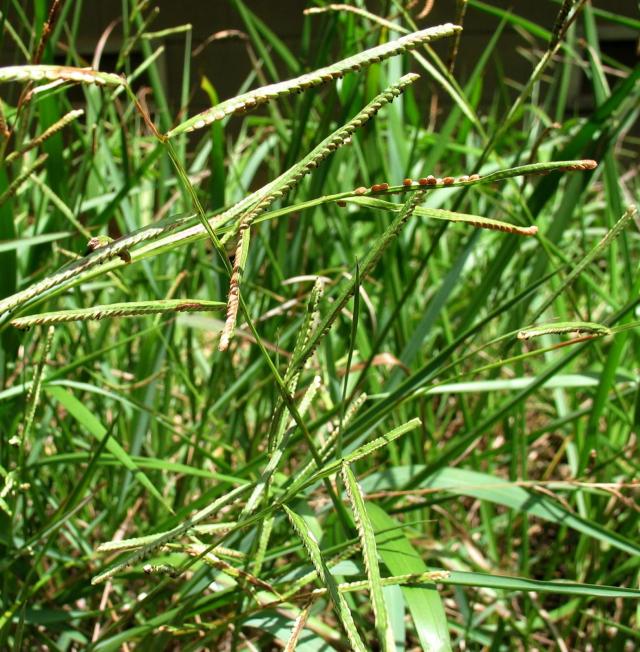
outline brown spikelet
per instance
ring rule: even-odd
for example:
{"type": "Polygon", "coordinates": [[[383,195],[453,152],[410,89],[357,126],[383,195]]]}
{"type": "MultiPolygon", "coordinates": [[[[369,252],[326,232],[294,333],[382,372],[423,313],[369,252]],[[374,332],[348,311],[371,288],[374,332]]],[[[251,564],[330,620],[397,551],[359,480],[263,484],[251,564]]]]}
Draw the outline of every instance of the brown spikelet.
{"type": "Polygon", "coordinates": [[[56,22],[57,22],[58,15],[62,6],[61,0],[53,0],[51,4],[48,17],[43,27],[37,49],[32,61],[33,64],[39,64],[56,22]]]}
{"type": "Polygon", "coordinates": [[[445,177],[442,181],[443,184],[446,185],[452,185],[455,181],[456,180],[452,177],[445,177]]]}
{"type": "Polygon", "coordinates": [[[408,178],[407,178],[403,180],[403,186],[408,187],[412,185],[413,183],[412,179],[408,178]]]}
{"type": "Polygon", "coordinates": [[[185,302],[175,307],[176,312],[183,312],[196,311],[202,309],[202,304],[199,302],[185,302]]]}
{"type": "Polygon", "coordinates": [[[473,174],[469,176],[469,181],[476,181],[480,179],[480,175],[476,174],[473,174]]]}
{"type": "Polygon", "coordinates": [[[579,162],[573,165],[569,165],[563,168],[564,170],[569,171],[579,171],[592,170],[596,168],[598,164],[595,160],[586,159],[579,162]]]}
{"type": "Polygon", "coordinates": [[[438,179],[436,179],[436,177],[432,175],[429,175],[426,179],[426,185],[435,185],[438,183],[438,179]]]}
{"type": "Polygon", "coordinates": [[[420,186],[424,186],[428,185],[428,179],[423,177],[418,180],[418,182],[420,186]]]}
{"type": "Polygon", "coordinates": [[[538,231],[538,227],[534,225],[526,227],[504,224],[499,224],[488,222],[467,222],[477,228],[499,231],[512,234],[530,236],[536,235],[538,231]]]}
{"type": "Polygon", "coordinates": [[[358,195],[362,195],[366,194],[367,190],[367,188],[360,186],[362,187],[359,187],[354,190],[354,194],[358,195]]]}

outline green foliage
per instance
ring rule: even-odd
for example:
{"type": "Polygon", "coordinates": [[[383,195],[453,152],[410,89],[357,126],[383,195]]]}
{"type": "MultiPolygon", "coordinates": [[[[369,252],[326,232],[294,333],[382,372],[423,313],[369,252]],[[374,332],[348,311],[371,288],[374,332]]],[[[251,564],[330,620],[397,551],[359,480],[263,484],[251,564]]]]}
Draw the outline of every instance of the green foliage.
{"type": "Polygon", "coordinates": [[[640,550],[637,541],[638,324],[640,277],[636,206],[640,73],[601,53],[599,34],[606,25],[635,30],[638,22],[574,0],[544,0],[554,12],[544,26],[480,0],[458,2],[451,21],[491,20],[495,30],[472,70],[456,73],[456,56],[465,46],[464,30],[454,23],[418,29],[419,3],[388,2],[380,15],[363,5],[308,3],[300,48],[291,51],[242,0],[229,0],[243,22],[255,68],[234,97],[220,101],[215,80],[191,78],[191,25],[150,32],[156,12],[139,0],[123,0],[121,45],[113,72],[93,71],[76,51],[83,3],[36,1],[34,21],[16,1],[2,8],[3,33],[24,63],[0,69],[0,269],[0,425],[0,649],[210,649],[363,650],[540,649],[623,648],[637,641],[640,550]],[[161,84],[162,38],[184,39],[184,64],[178,100],[161,84]],[[500,45],[515,34],[525,45],[531,74],[515,83],[500,45]],[[495,65],[499,71],[495,89],[483,88],[495,65]],[[64,65],[53,65],[53,52],[64,52],[64,65]]]}

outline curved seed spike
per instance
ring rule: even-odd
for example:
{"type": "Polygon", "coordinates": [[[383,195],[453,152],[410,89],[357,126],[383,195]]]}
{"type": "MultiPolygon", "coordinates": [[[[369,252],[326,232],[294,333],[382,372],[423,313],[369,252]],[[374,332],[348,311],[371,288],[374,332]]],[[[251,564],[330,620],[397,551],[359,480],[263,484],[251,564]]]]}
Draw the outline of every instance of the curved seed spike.
{"type": "Polygon", "coordinates": [[[63,81],[74,82],[104,86],[126,86],[126,79],[118,75],[93,70],[89,68],[78,68],[66,66],[46,65],[25,65],[23,66],[10,66],[0,68],[0,83],[13,82],[45,81],[63,81]]]}
{"type": "Polygon", "coordinates": [[[76,321],[101,320],[111,318],[116,318],[179,312],[207,311],[220,309],[224,306],[223,302],[199,300],[179,299],[181,300],[164,300],[131,302],[94,306],[90,308],[78,309],[43,313],[14,319],[9,323],[16,328],[24,330],[36,325],[62,323],[76,321]]]}
{"type": "Polygon", "coordinates": [[[461,31],[461,27],[449,23],[408,34],[396,40],[375,47],[331,65],[286,81],[266,86],[225,101],[193,117],[174,128],[166,134],[169,139],[181,133],[199,129],[217,120],[267,102],[272,99],[291,94],[310,87],[322,84],[347,72],[356,71],[367,65],[416,48],[425,43],[453,35],[461,31]]]}
{"type": "Polygon", "coordinates": [[[562,38],[562,34],[565,29],[568,16],[572,8],[576,4],[576,0],[564,0],[556,18],[549,43],[549,50],[554,50],[562,38]]]}
{"type": "MultiPolygon", "coordinates": [[[[450,578],[450,571],[444,570],[435,570],[418,573],[392,576],[381,578],[381,586],[389,586],[413,584],[418,585],[428,583],[444,582],[450,578]]],[[[355,582],[342,583],[338,585],[338,589],[341,593],[346,592],[358,592],[367,589],[368,580],[353,581],[355,582]]],[[[326,589],[322,588],[317,588],[312,591],[312,596],[320,596],[326,594],[326,589]]]]}
{"type": "Polygon", "coordinates": [[[309,616],[313,602],[311,599],[301,610],[296,619],[288,640],[284,649],[284,652],[295,652],[300,636],[304,629],[309,616]]]}
{"type": "Polygon", "coordinates": [[[236,250],[230,284],[225,325],[222,332],[218,348],[221,352],[226,351],[233,336],[235,330],[239,305],[240,284],[248,256],[248,252],[250,240],[250,223],[244,222],[240,227],[240,236],[236,250]]]}
{"type": "MultiPolygon", "coordinates": [[[[247,258],[250,238],[250,228],[256,217],[266,210],[272,203],[286,194],[299,183],[301,179],[305,176],[330,154],[340,146],[363,124],[378,112],[380,108],[395,98],[410,84],[419,78],[414,73],[404,76],[396,83],[375,98],[351,120],[323,141],[298,163],[269,185],[267,191],[254,207],[249,210],[241,219],[238,227],[240,234],[231,278],[227,308],[227,316],[218,347],[220,351],[226,351],[235,330],[239,305],[240,284],[247,258]]],[[[232,230],[222,240],[223,245],[233,234],[232,230]]],[[[380,184],[381,189],[387,189],[389,184],[380,184]]]]}
{"type": "MultiPolygon", "coordinates": [[[[240,201],[226,211],[210,219],[209,223],[214,229],[233,219],[237,219],[245,212],[242,220],[252,221],[258,215],[267,209],[271,203],[297,185],[301,178],[307,174],[331,153],[328,144],[332,142],[342,142],[375,115],[380,108],[402,93],[405,88],[420,77],[416,74],[407,74],[377,97],[351,120],[322,142],[295,166],[276,179],[240,201]]],[[[164,236],[173,241],[192,239],[199,239],[207,235],[203,224],[196,224],[175,235],[168,235],[173,231],[193,221],[193,216],[179,218],[173,222],[144,227],[96,251],[90,255],[63,268],[56,273],[31,286],[0,301],[0,315],[18,307],[54,288],[61,289],[92,268],[104,263],[142,242],[154,240],[164,236]]],[[[237,230],[232,229],[222,239],[222,243],[227,242],[237,230]]]]}
{"type": "Polygon", "coordinates": [[[517,339],[527,340],[549,334],[564,334],[591,335],[597,337],[605,336],[611,334],[611,330],[606,326],[602,324],[591,322],[552,322],[528,327],[519,331],[517,335],[517,339]]]}
{"type": "Polygon", "coordinates": [[[5,191],[0,197],[0,206],[3,204],[16,194],[22,184],[37,170],[41,167],[48,158],[48,154],[44,153],[38,157],[35,161],[16,177],[5,191]]]}
{"type": "Polygon", "coordinates": [[[84,114],[84,110],[80,109],[70,111],[48,128],[41,134],[33,139],[19,150],[10,153],[5,160],[7,164],[29,151],[37,147],[46,140],[65,127],[74,120],[84,114]]]}
{"type": "Polygon", "coordinates": [[[17,444],[24,447],[24,443],[28,438],[39,402],[44,370],[53,339],[54,333],[54,328],[50,327],[46,334],[40,359],[36,367],[32,383],[27,396],[27,408],[24,421],[19,435],[16,440],[11,439],[9,443],[17,444]]]}

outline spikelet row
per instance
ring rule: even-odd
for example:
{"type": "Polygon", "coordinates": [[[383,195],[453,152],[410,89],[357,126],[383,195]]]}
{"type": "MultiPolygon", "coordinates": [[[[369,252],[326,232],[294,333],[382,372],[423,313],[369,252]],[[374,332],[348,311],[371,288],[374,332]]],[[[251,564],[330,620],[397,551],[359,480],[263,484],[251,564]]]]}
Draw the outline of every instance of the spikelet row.
{"type": "Polygon", "coordinates": [[[184,132],[189,132],[199,129],[233,114],[243,113],[276,98],[294,93],[300,93],[308,89],[342,77],[345,73],[357,71],[364,66],[379,62],[392,56],[411,50],[431,41],[452,35],[461,30],[459,26],[451,24],[444,24],[409,34],[398,39],[375,47],[331,65],[286,81],[265,86],[221,103],[191,118],[167,133],[169,138],[184,132]]]}
{"type": "Polygon", "coordinates": [[[121,86],[126,85],[126,79],[118,75],[93,70],[89,68],[78,68],[66,66],[46,65],[25,65],[21,66],[10,66],[0,68],[0,83],[11,82],[65,81],[103,86],[121,86]]]}

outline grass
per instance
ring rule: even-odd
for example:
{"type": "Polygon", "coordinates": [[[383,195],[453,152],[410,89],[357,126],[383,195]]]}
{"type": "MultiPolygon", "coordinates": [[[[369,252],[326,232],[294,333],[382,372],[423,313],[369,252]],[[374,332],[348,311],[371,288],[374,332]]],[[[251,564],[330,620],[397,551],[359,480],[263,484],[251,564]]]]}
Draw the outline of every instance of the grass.
{"type": "Polygon", "coordinates": [[[632,649],[637,645],[640,589],[637,488],[639,248],[637,206],[639,66],[632,69],[601,51],[600,33],[611,26],[638,30],[639,22],[578,1],[548,2],[549,24],[539,25],[480,0],[460,2],[445,26],[416,25],[422,7],[400,2],[308,5],[301,42],[291,51],[242,0],[231,1],[242,21],[253,70],[233,98],[219,101],[215,80],[191,77],[191,52],[206,53],[185,24],[155,33],[148,3],[124,0],[115,70],[90,69],[76,49],[82,3],[36,0],[32,19],[16,1],[2,5],[3,44],[17,53],[15,65],[0,69],[0,156],[0,377],[0,572],[0,648],[67,650],[169,649],[430,650],[632,649]],[[464,29],[483,13],[496,27],[471,71],[458,73],[455,53],[465,51],[464,29]],[[183,76],[176,99],[161,82],[162,40],[169,35],[184,42],[183,76]],[[515,29],[532,70],[524,83],[513,82],[500,42],[515,29]],[[496,69],[498,85],[488,93],[484,78],[496,69]]]}

